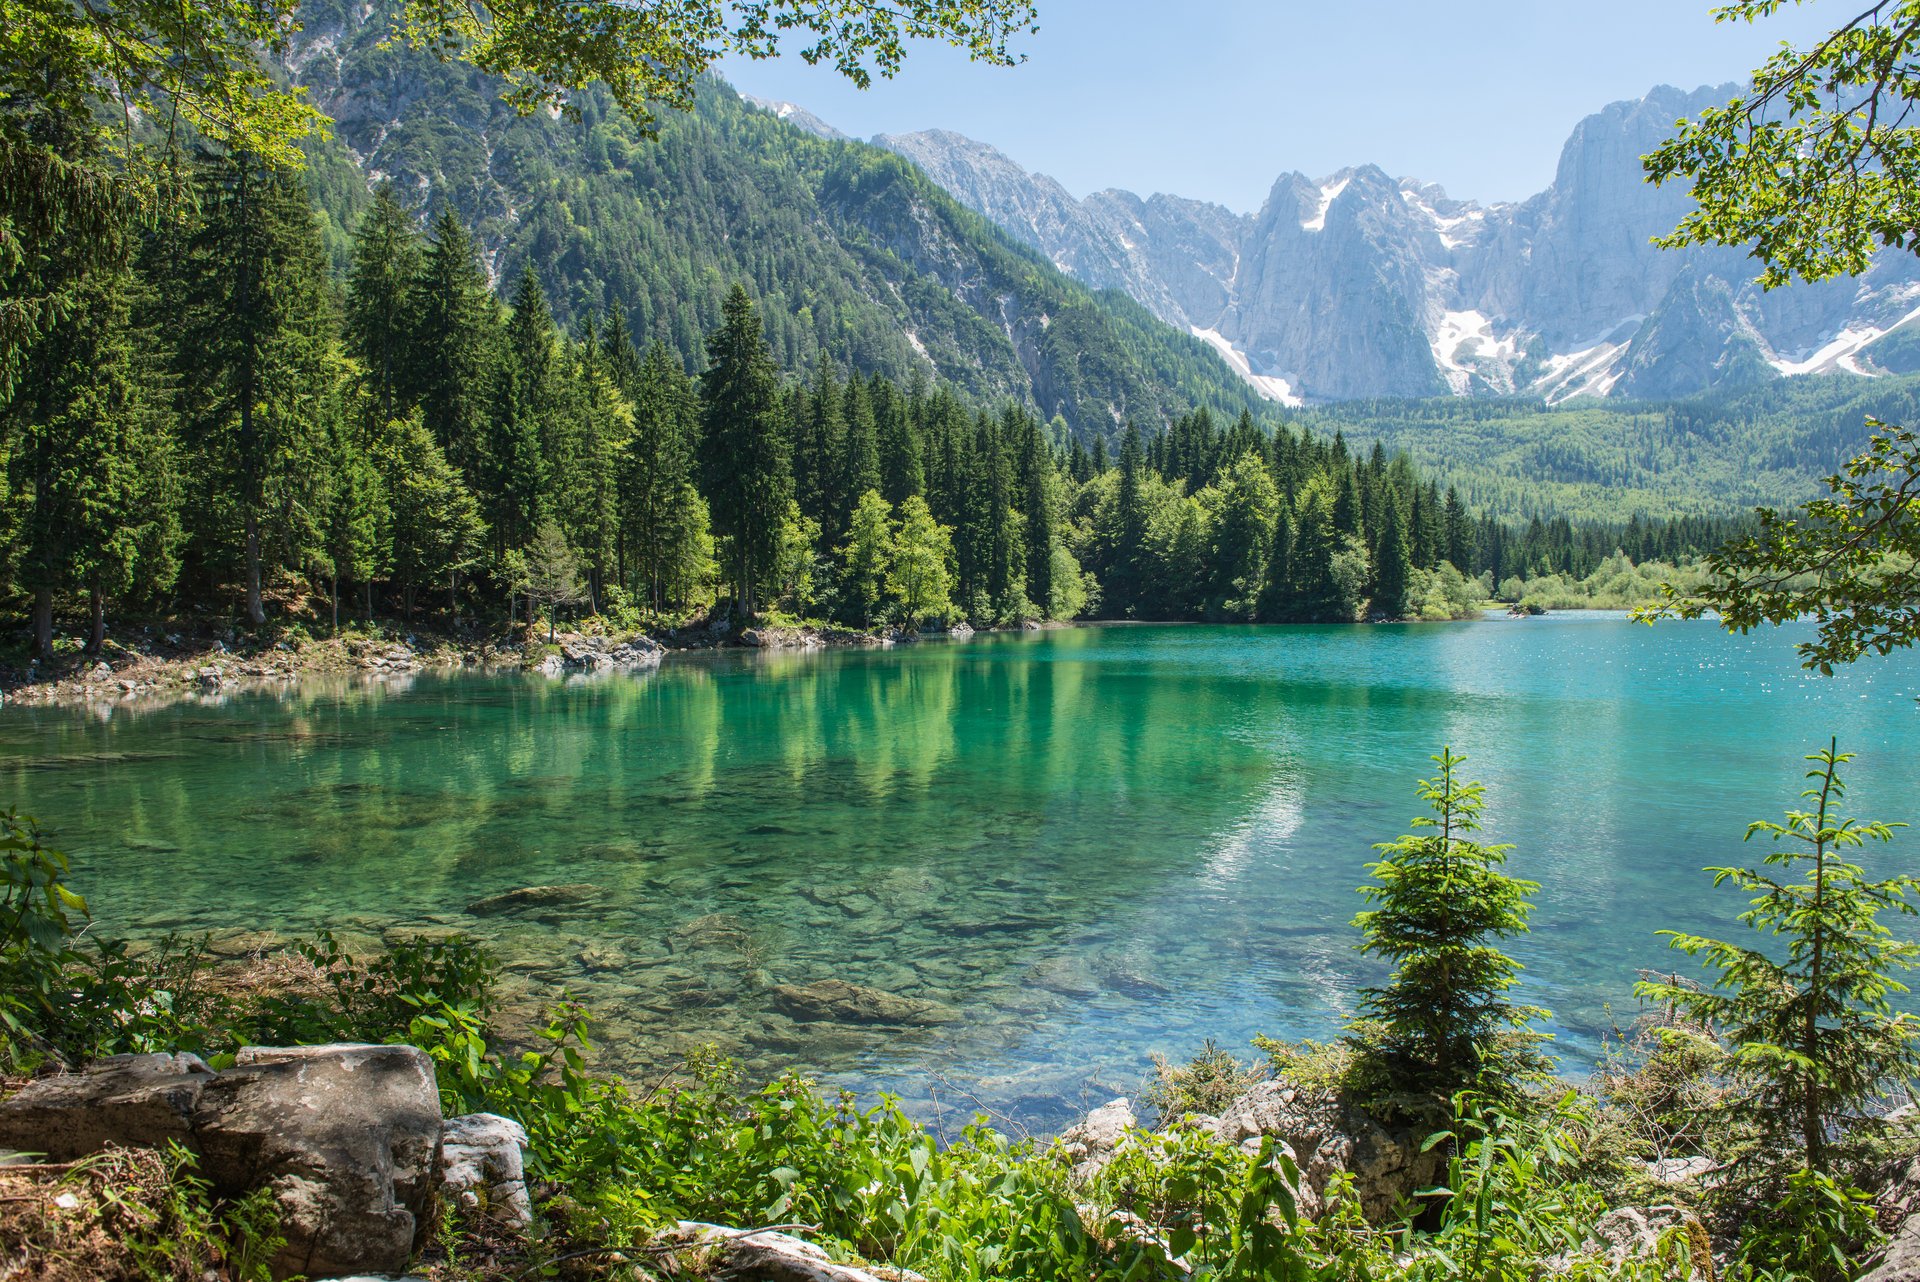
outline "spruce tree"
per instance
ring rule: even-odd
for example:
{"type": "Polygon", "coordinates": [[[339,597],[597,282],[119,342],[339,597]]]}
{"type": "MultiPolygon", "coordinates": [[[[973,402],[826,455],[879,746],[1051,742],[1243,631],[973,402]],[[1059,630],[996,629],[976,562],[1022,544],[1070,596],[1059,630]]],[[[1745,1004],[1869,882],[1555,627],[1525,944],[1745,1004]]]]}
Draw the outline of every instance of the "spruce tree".
{"type": "Polygon", "coordinates": [[[330,359],[334,331],[319,233],[305,194],[296,182],[246,155],[205,161],[199,169],[199,217],[175,266],[179,308],[176,338],[185,423],[203,480],[218,500],[198,513],[206,533],[239,527],[246,616],[256,626],[266,621],[262,593],[267,544],[276,543],[288,560],[301,559],[292,520],[312,487],[305,471],[321,456],[313,405],[329,394],[328,382],[339,370],[330,359]]]}
{"type": "Polygon", "coordinates": [[[373,203],[356,228],[347,286],[345,325],[349,351],[361,364],[374,409],[382,423],[404,414],[409,407],[403,403],[413,330],[412,308],[420,255],[411,217],[401,205],[390,183],[383,183],[376,191],[373,203]]]}
{"type": "Polygon", "coordinates": [[[499,334],[498,311],[469,233],[450,207],[434,222],[430,243],[421,257],[410,308],[413,323],[405,368],[406,404],[420,406],[424,423],[447,459],[467,477],[483,477],[488,460],[499,456],[497,448],[490,454],[488,440],[499,334]]]}
{"type": "Polygon", "coordinates": [[[1356,915],[1363,952],[1385,958],[1394,968],[1385,986],[1361,991],[1360,1015],[1349,1036],[1357,1057],[1357,1079],[1371,1102],[1385,1113],[1431,1122],[1447,1117],[1452,1097],[1467,1089],[1492,1098],[1508,1097],[1546,1067],[1530,1022],[1545,1012],[1513,1003],[1507,998],[1521,968],[1496,943],[1526,932],[1535,885],[1503,871],[1510,845],[1483,845],[1470,835],[1479,830],[1485,787],[1459,778],[1465,758],[1445,748],[1433,758],[1440,773],[1418,784],[1418,793],[1434,813],[1413,819],[1414,833],[1375,847],[1384,857],[1367,865],[1372,880],[1360,893],[1375,906],[1356,915]]]}
{"type": "Polygon", "coordinates": [[[1878,918],[1885,911],[1913,916],[1920,879],[1904,874],[1876,880],[1840,853],[1891,839],[1898,824],[1857,821],[1837,813],[1846,791],[1839,768],[1852,759],[1834,744],[1809,757],[1807,808],[1788,811],[1783,822],[1759,821],[1748,826],[1747,839],[1763,835],[1774,844],[1759,867],[1709,867],[1716,887],[1729,883],[1749,905],[1739,919],[1767,943],[1762,948],[1684,932],[1662,931],[1673,948],[1702,960],[1715,974],[1709,989],[1668,981],[1644,981],[1637,990],[1643,998],[1673,1007],[1698,1025],[1715,1029],[1729,1044],[1743,1112],[1777,1139],[1797,1146],[1803,1169],[1825,1176],[1834,1171],[1833,1137],[1864,1117],[1878,1099],[1906,1088],[1920,1073],[1920,1021],[1893,1009],[1892,998],[1908,990],[1897,976],[1920,964],[1920,945],[1895,939],[1878,918]]]}
{"type": "Polygon", "coordinates": [[[698,434],[699,402],[692,382],[663,345],[650,346],[638,377],[633,409],[633,429],[620,464],[621,520],[632,567],[651,609],[658,613],[680,598],[672,585],[687,577],[673,568],[698,552],[689,546],[686,491],[691,490],[695,438],[698,434]]]}
{"type": "Polygon", "coordinates": [[[1389,487],[1386,492],[1382,527],[1374,554],[1374,580],[1370,610],[1373,615],[1386,619],[1402,619],[1408,614],[1411,562],[1406,519],[1398,493],[1389,487]]]}
{"type": "Polygon", "coordinates": [[[752,615],[775,574],[782,527],[793,494],[787,429],[776,369],[753,304],[743,287],[735,284],[723,306],[723,323],[707,340],[709,367],[702,381],[703,412],[702,471],[716,531],[725,539],[735,604],[740,613],[752,615]]]}

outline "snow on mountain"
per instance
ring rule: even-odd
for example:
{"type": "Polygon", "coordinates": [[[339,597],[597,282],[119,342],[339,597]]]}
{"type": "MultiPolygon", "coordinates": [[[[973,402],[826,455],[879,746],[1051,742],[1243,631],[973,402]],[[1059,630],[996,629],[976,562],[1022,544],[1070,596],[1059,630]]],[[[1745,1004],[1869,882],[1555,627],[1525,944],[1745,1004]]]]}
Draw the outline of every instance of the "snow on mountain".
{"type": "Polygon", "coordinates": [[[1526,394],[1556,402],[1578,396],[1668,396],[1804,373],[1844,372],[1867,376],[1920,361],[1920,328],[1893,335],[1920,310],[1920,261],[1887,254],[1861,279],[1760,292],[1752,263],[1737,249],[1661,250],[1651,243],[1690,207],[1683,190],[1646,184],[1639,159],[1670,134],[1674,121],[1736,94],[1737,85],[1683,92],[1663,85],[1639,100],[1611,104],[1575,126],[1548,189],[1521,203],[1485,205],[1450,197],[1442,188],[1360,165],[1322,178],[1281,175],[1261,209],[1249,215],[1175,196],[1104,191],[1081,200],[983,143],[943,131],[876,138],[875,142],[915,161],[956,197],[1091,286],[1124,290],[1163,319],[1212,344],[1261,395],[1288,403],[1386,396],[1526,394]]]}

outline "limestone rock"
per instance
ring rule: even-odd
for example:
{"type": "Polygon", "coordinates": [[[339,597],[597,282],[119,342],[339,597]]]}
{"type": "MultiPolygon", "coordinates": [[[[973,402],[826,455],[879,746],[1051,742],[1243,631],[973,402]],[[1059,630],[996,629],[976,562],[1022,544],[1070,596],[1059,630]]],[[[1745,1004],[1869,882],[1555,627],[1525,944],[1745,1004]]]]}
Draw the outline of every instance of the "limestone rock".
{"type": "Polygon", "coordinates": [[[0,1104],[0,1148],[45,1155],[48,1161],[67,1162],[101,1150],[109,1142],[138,1147],[164,1148],[170,1140],[192,1148],[193,1115],[204,1088],[216,1075],[194,1054],[117,1055],[93,1063],[85,1071],[36,1080],[0,1104]]]}
{"type": "Polygon", "coordinates": [[[488,917],[512,913],[524,913],[538,915],[543,912],[576,907],[593,899],[601,893],[601,887],[592,883],[573,883],[524,887],[474,901],[467,905],[466,912],[472,916],[488,917]]]}
{"type": "Polygon", "coordinates": [[[1695,1183],[1719,1168],[1713,1159],[1699,1155],[1688,1157],[1676,1157],[1654,1160],[1645,1164],[1648,1178],[1659,1184],[1671,1186],[1695,1183]]]}
{"type": "Polygon", "coordinates": [[[1128,1131],[1137,1125],[1137,1118],[1126,1097],[1113,1100],[1091,1111],[1082,1122],[1062,1133],[1060,1140],[1065,1152],[1074,1162],[1074,1174],[1081,1179],[1089,1178],[1105,1166],[1112,1158],[1128,1131]]]}
{"type": "Polygon", "coordinates": [[[1303,1210],[1317,1215],[1330,1179],[1342,1170],[1352,1174],[1355,1193],[1368,1219],[1381,1220],[1392,1214],[1398,1202],[1431,1183],[1441,1167],[1438,1152],[1422,1152],[1420,1138],[1409,1132],[1389,1132],[1333,1090],[1302,1087],[1282,1077],[1260,1082],[1223,1111],[1213,1129],[1219,1138],[1253,1152],[1267,1135],[1288,1148],[1301,1172],[1303,1210]]]}
{"type": "Polygon", "coordinates": [[[825,979],[802,985],[777,985],[772,990],[773,1006],[796,1019],[861,1024],[918,1025],[949,1022],[957,1017],[954,1011],[937,1003],[902,996],[836,979],[825,979]]]}
{"type": "MultiPolygon", "coordinates": [[[[768,1232],[741,1236],[740,1230],[696,1222],[680,1222],[676,1228],[656,1240],[658,1245],[681,1247],[676,1256],[681,1270],[708,1269],[701,1275],[715,1282],[883,1282],[879,1274],[834,1261],[819,1247],[784,1233],[768,1232]]],[[[898,1279],[907,1276],[890,1270],[888,1276],[898,1279]]]]}
{"type": "Polygon", "coordinates": [[[1693,1272],[1696,1277],[1712,1277],[1710,1241],[1702,1223],[1692,1211],[1672,1205],[1618,1208],[1604,1215],[1595,1226],[1593,1248],[1604,1254],[1616,1269],[1630,1260],[1644,1260],[1657,1258],[1662,1238],[1677,1227],[1687,1237],[1696,1255],[1705,1257],[1693,1272]]]}
{"type": "Polygon", "coordinates": [[[203,1089],[192,1120],[203,1173],[220,1195],[235,1196],[263,1186],[272,1190],[287,1243],[273,1263],[276,1275],[302,1274],[314,1278],[365,1271],[401,1272],[422,1242],[440,1146],[441,1122],[433,1067],[426,1054],[412,1047],[341,1044],[287,1049],[242,1049],[232,1070],[216,1075],[203,1089]]]}
{"type": "Polygon", "coordinates": [[[529,1141],[526,1132],[518,1123],[495,1114],[483,1113],[450,1118],[443,1125],[439,1175],[442,1192],[469,1211],[480,1213],[493,1222],[523,1229],[532,1223],[532,1209],[524,1177],[524,1155],[529,1141]]]}

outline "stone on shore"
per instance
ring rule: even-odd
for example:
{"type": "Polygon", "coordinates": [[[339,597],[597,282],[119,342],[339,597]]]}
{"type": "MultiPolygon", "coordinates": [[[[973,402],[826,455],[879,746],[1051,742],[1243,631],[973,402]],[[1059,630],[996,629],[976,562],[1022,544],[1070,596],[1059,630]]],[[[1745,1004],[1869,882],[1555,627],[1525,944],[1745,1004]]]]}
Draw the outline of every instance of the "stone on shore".
{"type": "Polygon", "coordinates": [[[482,1113],[450,1118],[443,1125],[439,1175],[442,1192],[470,1213],[478,1214],[493,1223],[523,1230],[532,1223],[532,1206],[524,1180],[524,1158],[529,1138],[519,1123],[495,1114],[482,1113]]]}

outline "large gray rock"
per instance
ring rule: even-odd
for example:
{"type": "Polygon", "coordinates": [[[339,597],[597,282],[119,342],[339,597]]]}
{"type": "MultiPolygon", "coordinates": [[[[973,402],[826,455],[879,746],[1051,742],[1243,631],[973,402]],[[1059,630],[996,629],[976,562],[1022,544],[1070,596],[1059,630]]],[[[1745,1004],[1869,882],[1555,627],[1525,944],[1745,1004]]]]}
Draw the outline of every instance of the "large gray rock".
{"type": "Polygon", "coordinates": [[[1421,1152],[1421,1137],[1406,1131],[1390,1132],[1332,1090],[1302,1087],[1282,1077],[1258,1083],[1225,1110],[1213,1125],[1217,1138],[1255,1152],[1264,1137],[1272,1137],[1288,1151],[1300,1170],[1302,1209],[1313,1215],[1321,1209],[1325,1191],[1333,1177],[1342,1171],[1352,1174],[1354,1191],[1367,1218],[1378,1221],[1391,1217],[1402,1202],[1437,1178],[1441,1160],[1438,1152],[1421,1152]]]}
{"type": "Polygon", "coordinates": [[[120,1056],[100,1061],[87,1070],[31,1084],[0,1106],[0,1148],[40,1153],[57,1162],[74,1160],[113,1144],[158,1148],[174,1142],[197,1154],[199,1172],[220,1196],[238,1197],[264,1187],[272,1191],[287,1245],[271,1264],[276,1275],[319,1279],[366,1272],[398,1273],[423,1242],[440,1148],[441,1122],[433,1065],[424,1053],[412,1047],[343,1044],[289,1049],[245,1048],[232,1069],[216,1074],[193,1055],[120,1056]]]}
{"type": "Polygon", "coordinates": [[[1671,1204],[1642,1207],[1623,1207],[1609,1212],[1597,1222],[1592,1246],[1604,1255],[1612,1267],[1619,1268],[1631,1261],[1644,1261],[1659,1258],[1662,1239],[1677,1231],[1702,1258],[1691,1273],[1699,1278],[1713,1276],[1710,1241],[1701,1220],[1691,1211],[1671,1204]]]}
{"type": "Polygon", "coordinates": [[[193,1148],[193,1116],[204,1089],[216,1075],[194,1054],[118,1055],[97,1061],[84,1071],[36,1080],[0,1104],[0,1148],[39,1154],[54,1162],[73,1161],[113,1143],[137,1147],[164,1148],[170,1141],[193,1148]]]}
{"type": "Polygon", "coordinates": [[[483,1113],[450,1118],[443,1124],[439,1176],[442,1196],[495,1223],[523,1229],[532,1223],[532,1209],[524,1178],[524,1156],[529,1137],[519,1123],[495,1114],[483,1113]]]}
{"type": "Polygon", "coordinates": [[[237,1195],[263,1186],[272,1190],[287,1244],[273,1263],[277,1274],[321,1278],[353,1272],[401,1272],[423,1241],[440,1150],[441,1120],[433,1067],[426,1054],[412,1047],[341,1044],[287,1049],[250,1048],[240,1052],[235,1067],[206,1084],[194,1114],[194,1136],[204,1174],[222,1194],[237,1195]]]}

